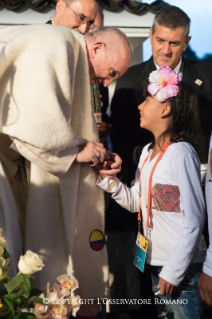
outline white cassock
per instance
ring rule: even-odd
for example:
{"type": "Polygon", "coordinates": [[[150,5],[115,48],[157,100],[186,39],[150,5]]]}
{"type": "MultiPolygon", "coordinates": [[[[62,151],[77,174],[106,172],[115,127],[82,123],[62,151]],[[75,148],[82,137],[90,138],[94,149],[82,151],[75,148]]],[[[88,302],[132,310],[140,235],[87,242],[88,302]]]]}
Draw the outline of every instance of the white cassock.
{"type": "MultiPolygon", "coordinates": [[[[108,269],[106,248],[101,237],[104,232],[104,204],[103,191],[96,186],[97,172],[86,163],[78,163],[74,161],[78,151],[78,147],[88,141],[98,141],[98,132],[91,108],[89,74],[85,41],[83,36],[67,28],[46,25],[7,27],[0,30],[0,84],[1,132],[10,136],[13,140],[12,148],[16,150],[31,162],[29,181],[29,191],[26,214],[25,249],[29,249],[39,254],[45,265],[42,271],[36,274],[37,285],[42,289],[48,281],[52,284],[60,274],[66,273],[73,274],[79,281],[80,288],[76,292],[83,298],[103,298],[108,296],[108,269]],[[89,237],[96,229],[97,236],[89,237]]],[[[15,238],[20,237],[14,232],[15,238]]]]}

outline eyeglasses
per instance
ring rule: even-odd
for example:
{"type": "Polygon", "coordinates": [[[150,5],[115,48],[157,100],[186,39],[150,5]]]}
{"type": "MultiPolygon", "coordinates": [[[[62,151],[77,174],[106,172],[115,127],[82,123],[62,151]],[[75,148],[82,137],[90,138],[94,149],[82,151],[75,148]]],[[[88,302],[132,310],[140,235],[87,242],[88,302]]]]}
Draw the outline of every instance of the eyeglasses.
{"type": "Polygon", "coordinates": [[[81,25],[83,24],[87,24],[87,27],[90,29],[88,30],[92,30],[95,29],[96,25],[95,25],[93,20],[88,20],[90,19],[83,16],[84,15],[79,15],[69,6],[67,2],[65,2],[65,3],[70,10],[74,13],[79,20],[81,25]]]}

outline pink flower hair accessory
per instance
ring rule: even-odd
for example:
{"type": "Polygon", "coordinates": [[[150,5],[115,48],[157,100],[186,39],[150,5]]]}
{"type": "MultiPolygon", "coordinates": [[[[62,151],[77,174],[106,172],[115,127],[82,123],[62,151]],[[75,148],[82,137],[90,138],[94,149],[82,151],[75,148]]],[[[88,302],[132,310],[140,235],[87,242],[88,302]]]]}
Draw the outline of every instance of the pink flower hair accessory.
{"type": "Polygon", "coordinates": [[[149,80],[150,84],[147,87],[147,91],[153,96],[155,96],[158,101],[163,102],[167,100],[169,98],[177,95],[178,92],[179,76],[177,73],[167,66],[163,66],[158,69],[158,70],[151,72],[149,76],[149,80]]]}

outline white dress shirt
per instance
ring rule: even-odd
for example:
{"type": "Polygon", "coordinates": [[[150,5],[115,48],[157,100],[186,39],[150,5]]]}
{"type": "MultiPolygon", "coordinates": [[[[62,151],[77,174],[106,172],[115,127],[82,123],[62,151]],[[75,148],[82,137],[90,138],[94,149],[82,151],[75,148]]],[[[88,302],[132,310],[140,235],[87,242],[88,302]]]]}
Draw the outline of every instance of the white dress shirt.
{"type": "MultiPolygon", "coordinates": [[[[180,60],[176,66],[173,70],[174,71],[178,74],[179,74],[179,80],[182,81],[183,79],[183,66],[182,57],[180,57],[180,60]]],[[[156,63],[154,60],[155,65],[158,71],[159,67],[160,68],[156,63]]]]}

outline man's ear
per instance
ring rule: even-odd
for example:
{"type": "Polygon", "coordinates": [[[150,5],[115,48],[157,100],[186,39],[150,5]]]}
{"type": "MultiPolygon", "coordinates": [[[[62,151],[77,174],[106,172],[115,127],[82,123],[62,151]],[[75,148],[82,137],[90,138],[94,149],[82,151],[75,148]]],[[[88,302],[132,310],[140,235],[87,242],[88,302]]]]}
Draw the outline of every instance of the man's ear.
{"type": "Polygon", "coordinates": [[[188,36],[185,42],[185,46],[184,47],[183,52],[186,50],[191,39],[191,36],[188,36]]]}
{"type": "Polygon", "coordinates": [[[59,13],[63,11],[66,4],[65,3],[63,0],[58,0],[56,4],[56,12],[59,13]]]}
{"type": "Polygon", "coordinates": [[[167,103],[166,102],[162,104],[161,114],[161,118],[163,118],[167,117],[171,115],[171,106],[167,103]]]}
{"type": "Polygon", "coordinates": [[[94,44],[91,51],[91,56],[90,54],[91,59],[95,58],[97,54],[98,54],[104,50],[105,48],[105,43],[99,42],[98,42],[94,44]]]}
{"type": "Polygon", "coordinates": [[[150,34],[149,32],[150,36],[150,42],[152,45],[152,38],[153,34],[152,27],[150,29],[150,34]]]}

